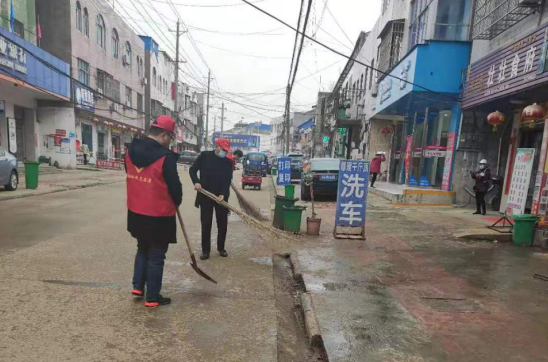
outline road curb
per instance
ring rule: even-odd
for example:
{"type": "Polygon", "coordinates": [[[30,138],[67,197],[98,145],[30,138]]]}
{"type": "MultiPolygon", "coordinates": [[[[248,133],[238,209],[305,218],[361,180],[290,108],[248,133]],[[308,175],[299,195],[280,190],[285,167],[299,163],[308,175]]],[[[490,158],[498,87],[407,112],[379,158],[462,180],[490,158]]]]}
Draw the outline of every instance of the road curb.
{"type": "Polygon", "coordinates": [[[124,182],[125,180],[120,181],[116,181],[104,183],[96,183],[88,185],[67,187],[56,189],[41,193],[25,194],[13,196],[8,196],[0,198],[0,202],[17,199],[40,196],[67,191],[82,189],[105,185],[108,185],[116,183],[124,182]]]}
{"type": "Polygon", "coordinates": [[[305,292],[306,292],[306,286],[305,286],[299,261],[298,260],[298,256],[296,251],[293,251],[289,256],[290,263],[292,267],[293,271],[294,277],[298,282],[302,284],[305,292]]]}
{"type": "Polygon", "coordinates": [[[316,317],[315,309],[313,303],[312,298],[310,294],[305,292],[301,294],[301,305],[304,317],[305,323],[305,329],[311,346],[319,347],[323,347],[323,341],[319,324],[316,317]]]}

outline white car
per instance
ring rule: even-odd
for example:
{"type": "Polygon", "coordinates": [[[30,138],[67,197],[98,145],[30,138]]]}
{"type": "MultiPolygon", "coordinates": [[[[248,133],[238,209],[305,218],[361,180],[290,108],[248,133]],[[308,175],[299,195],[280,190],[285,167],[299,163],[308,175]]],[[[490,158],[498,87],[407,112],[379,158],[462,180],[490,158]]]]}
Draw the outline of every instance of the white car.
{"type": "Polygon", "coordinates": [[[17,159],[11,154],[4,149],[5,148],[0,147],[0,186],[4,186],[6,190],[11,191],[15,191],[18,186],[17,159]]]}

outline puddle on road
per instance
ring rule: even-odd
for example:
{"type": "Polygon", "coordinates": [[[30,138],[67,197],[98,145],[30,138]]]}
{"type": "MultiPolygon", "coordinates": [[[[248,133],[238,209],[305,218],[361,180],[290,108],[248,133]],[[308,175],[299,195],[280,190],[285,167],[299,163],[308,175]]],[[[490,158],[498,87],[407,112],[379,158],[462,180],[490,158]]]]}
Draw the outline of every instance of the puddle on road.
{"type": "Polygon", "coordinates": [[[273,266],[272,258],[270,257],[258,257],[254,258],[250,258],[251,261],[258,264],[263,265],[273,266]]]}

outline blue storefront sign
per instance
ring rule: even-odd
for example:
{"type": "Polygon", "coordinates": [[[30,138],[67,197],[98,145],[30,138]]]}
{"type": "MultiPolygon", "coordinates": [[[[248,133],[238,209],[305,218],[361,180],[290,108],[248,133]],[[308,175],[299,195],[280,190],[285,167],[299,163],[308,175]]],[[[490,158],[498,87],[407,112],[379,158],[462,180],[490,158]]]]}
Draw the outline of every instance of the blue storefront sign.
{"type": "Polygon", "coordinates": [[[41,91],[45,91],[51,94],[57,95],[66,100],[70,100],[70,68],[68,64],[46,52],[29,42],[13,34],[6,29],[0,27],[0,73],[13,78],[18,81],[23,81],[41,91]]]}
{"type": "Polygon", "coordinates": [[[94,92],[89,88],[78,84],[74,84],[74,102],[76,107],[90,112],[95,112],[95,103],[94,92]]]}
{"type": "Polygon", "coordinates": [[[259,148],[260,144],[260,136],[250,135],[230,134],[224,133],[222,137],[220,132],[215,132],[213,135],[213,143],[215,143],[216,139],[221,138],[225,138],[229,140],[232,148],[259,148]]]}
{"type": "Polygon", "coordinates": [[[340,162],[335,225],[338,227],[364,227],[366,216],[366,204],[368,191],[369,171],[369,162],[361,161],[344,160],[340,162]]]}
{"type": "Polygon", "coordinates": [[[291,182],[291,175],[290,171],[291,163],[291,159],[289,158],[278,158],[277,163],[278,167],[277,180],[277,184],[278,186],[282,186],[289,185],[291,182]]]}

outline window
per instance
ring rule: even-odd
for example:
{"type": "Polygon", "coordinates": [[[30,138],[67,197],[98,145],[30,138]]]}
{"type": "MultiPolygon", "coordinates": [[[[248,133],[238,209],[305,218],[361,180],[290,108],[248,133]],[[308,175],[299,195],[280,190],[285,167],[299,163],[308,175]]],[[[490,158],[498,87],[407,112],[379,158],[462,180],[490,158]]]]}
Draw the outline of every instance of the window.
{"type": "Polygon", "coordinates": [[[143,63],[143,58],[140,58],[139,66],[141,71],[141,76],[144,77],[145,77],[145,75],[143,63]]]}
{"type": "Polygon", "coordinates": [[[129,107],[132,107],[132,92],[131,88],[130,88],[126,86],[126,90],[125,97],[126,95],[125,101],[125,105],[129,107]]]}
{"type": "Polygon", "coordinates": [[[98,90],[100,94],[105,94],[106,82],[106,73],[100,69],[97,69],[96,82],[97,90],[98,90]]]}
{"type": "Polygon", "coordinates": [[[129,42],[126,42],[125,49],[125,64],[123,64],[130,68],[131,68],[132,64],[132,55],[131,46],[129,42]]]}
{"type": "Polygon", "coordinates": [[[105,49],[106,47],[106,32],[104,20],[102,16],[103,15],[97,15],[96,20],[96,44],[100,46],[101,48],[105,49]]]}
{"type": "Polygon", "coordinates": [[[411,11],[412,16],[411,17],[410,34],[409,49],[413,48],[415,45],[424,43],[426,35],[427,28],[428,14],[428,0],[415,0],[411,5],[412,8],[411,11]]]}
{"type": "Polygon", "coordinates": [[[14,33],[18,36],[24,39],[25,38],[24,33],[24,24],[19,21],[15,19],[14,19],[13,23],[14,29],[14,33]]]}
{"type": "Polygon", "coordinates": [[[76,29],[82,32],[83,31],[82,22],[82,12],[81,5],[79,1],[77,1],[76,4],[76,29]]]}
{"type": "Polygon", "coordinates": [[[438,40],[455,41],[464,41],[468,40],[469,29],[470,25],[472,4],[472,0],[439,0],[436,18],[436,22],[434,32],[434,39],[438,40]]]}
{"type": "Polygon", "coordinates": [[[366,92],[367,90],[367,83],[369,68],[366,68],[365,72],[364,81],[363,87],[364,95],[368,92],[366,92]]]}
{"type": "Polygon", "coordinates": [[[136,58],[137,69],[137,73],[138,77],[141,77],[140,59],[140,58],[138,55],[136,58]]]}
{"type": "Polygon", "coordinates": [[[139,112],[143,112],[143,95],[139,93],[137,93],[137,109],[139,112]]]}
{"type": "Polygon", "coordinates": [[[118,59],[119,55],[119,38],[117,30],[114,28],[113,27],[112,34],[112,53],[114,58],[118,59]]]}
{"type": "Polygon", "coordinates": [[[364,82],[364,75],[363,72],[360,78],[359,89],[360,99],[363,94],[364,82]]]}
{"type": "Polygon", "coordinates": [[[78,80],[82,83],[88,86],[89,86],[90,75],[89,72],[89,64],[86,62],[80,59],[78,59],[78,80]]]}
{"type": "Polygon", "coordinates": [[[378,48],[378,68],[381,72],[388,73],[397,63],[400,59],[401,47],[404,31],[404,20],[397,20],[389,23],[385,28],[381,34],[381,42],[378,48]]]}
{"type": "Polygon", "coordinates": [[[371,62],[370,81],[369,79],[369,89],[371,89],[373,80],[373,75],[374,71],[373,70],[375,67],[375,62],[374,58],[371,62]]]}
{"type": "Polygon", "coordinates": [[[83,34],[89,37],[89,14],[87,8],[84,8],[83,23],[83,34]]]}
{"type": "Polygon", "coordinates": [[[162,86],[162,80],[161,76],[158,76],[158,80],[157,87],[160,92],[161,92],[162,86]]]}
{"type": "Polygon", "coordinates": [[[157,81],[156,74],[157,76],[156,70],[155,66],[154,68],[153,66],[152,76],[153,82],[153,86],[156,87],[157,87],[157,81]]]}

